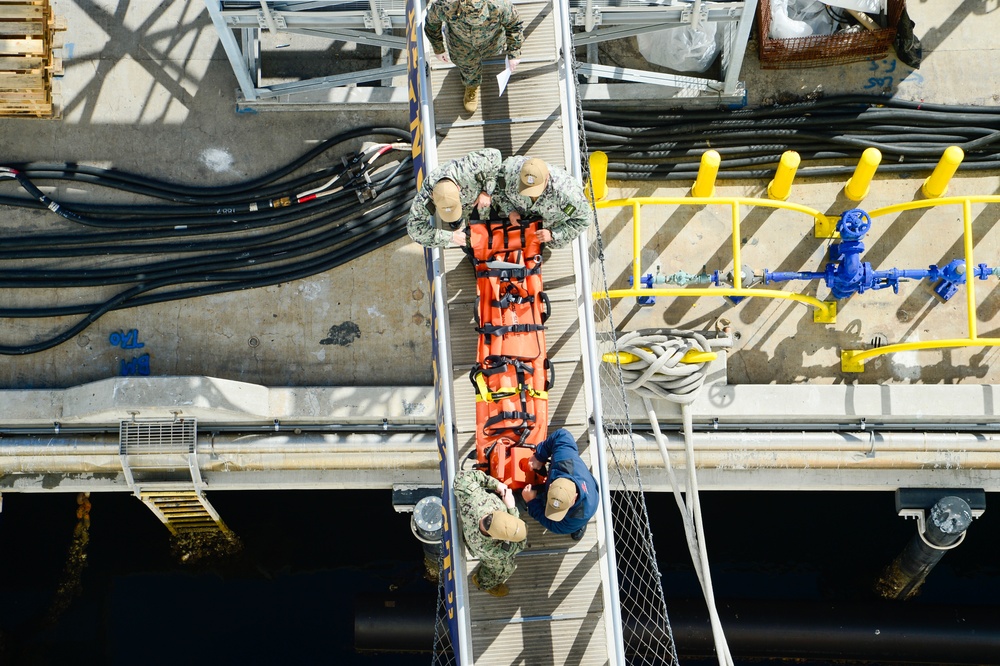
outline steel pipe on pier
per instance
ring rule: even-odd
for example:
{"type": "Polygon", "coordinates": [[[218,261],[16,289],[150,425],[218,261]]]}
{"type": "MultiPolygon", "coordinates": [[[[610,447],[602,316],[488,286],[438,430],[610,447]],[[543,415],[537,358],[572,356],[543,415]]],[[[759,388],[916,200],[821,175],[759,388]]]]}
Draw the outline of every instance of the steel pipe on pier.
{"type": "MultiPolygon", "coordinates": [[[[891,476],[889,488],[915,484],[910,480],[914,473],[933,474],[944,485],[956,483],[955,475],[979,474],[975,486],[990,489],[1000,483],[1000,436],[989,433],[903,432],[797,432],[783,431],[728,431],[696,432],[693,437],[697,468],[708,471],[708,489],[712,489],[713,477],[726,488],[738,475],[741,487],[752,490],[754,474],[801,470],[810,474],[833,474],[849,482],[848,474],[883,472],[891,476]]],[[[204,474],[215,476],[216,488],[231,487],[229,473],[272,473],[263,484],[281,486],[281,476],[333,469],[341,475],[337,487],[350,487],[351,470],[367,478],[356,487],[391,487],[397,473],[431,477],[438,473],[438,455],[433,433],[322,433],[305,431],[260,434],[216,433],[199,435],[197,464],[204,474]]],[[[68,475],[121,474],[118,439],[115,434],[77,435],[6,435],[0,442],[0,486],[9,490],[25,489],[14,482],[20,475],[68,475]]],[[[637,433],[631,438],[611,438],[609,444],[619,451],[636,446],[635,461],[643,471],[646,489],[658,491],[667,489],[663,461],[652,435],[637,433]]],[[[675,467],[684,468],[683,439],[680,433],[665,433],[666,447],[675,467]]],[[[167,464],[178,456],[165,454],[145,460],[167,464]]],[[[794,489],[811,489],[808,480],[800,474],[794,489]]],[[[632,465],[632,455],[620,458],[622,465],[632,465]]],[[[763,486],[775,480],[760,479],[763,486]]]]}

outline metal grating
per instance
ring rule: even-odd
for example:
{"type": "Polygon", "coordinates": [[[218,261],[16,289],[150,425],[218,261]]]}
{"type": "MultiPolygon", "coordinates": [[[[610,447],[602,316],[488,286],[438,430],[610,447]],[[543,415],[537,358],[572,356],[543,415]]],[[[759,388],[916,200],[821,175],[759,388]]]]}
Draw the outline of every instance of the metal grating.
{"type": "Polygon", "coordinates": [[[176,418],[174,419],[148,419],[140,420],[134,419],[120,422],[120,455],[150,454],[194,453],[197,437],[197,418],[176,418]]]}

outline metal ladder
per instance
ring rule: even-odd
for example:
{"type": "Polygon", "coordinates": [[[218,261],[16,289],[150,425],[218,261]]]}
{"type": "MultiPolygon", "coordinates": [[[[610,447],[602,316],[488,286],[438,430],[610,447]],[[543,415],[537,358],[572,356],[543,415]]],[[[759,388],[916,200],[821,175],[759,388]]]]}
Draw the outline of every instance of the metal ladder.
{"type": "Polygon", "coordinates": [[[120,457],[125,477],[134,494],[154,513],[174,536],[198,535],[230,539],[234,536],[206,497],[197,460],[197,419],[177,417],[170,419],[140,419],[134,418],[120,421],[120,457]]]}

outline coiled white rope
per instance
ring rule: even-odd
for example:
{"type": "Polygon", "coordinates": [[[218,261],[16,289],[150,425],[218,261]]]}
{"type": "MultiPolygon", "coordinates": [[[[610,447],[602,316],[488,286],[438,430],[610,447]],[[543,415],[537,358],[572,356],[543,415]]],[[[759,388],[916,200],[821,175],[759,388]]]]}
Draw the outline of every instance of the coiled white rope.
{"type": "Polygon", "coordinates": [[[637,358],[620,366],[625,385],[641,397],[654,433],[683,522],[685,534],[694,567],[703,591],[709,613],[718,660],[721,666],[735,666],[717,611],[706,546],[694,460],[692,418],[689,405],[693,401],[704,382],[708,363],[682,363],[681,359],[691,350],[709,352],[710,344],[704,336],[691,331],[665,330],[655,334],[629,333],[618,339],[617,348],[619,352],[627,352],[637,358]],[[687,471],[686,502],[682,498],[676,476],[670,462],[668,451],[651,402],[652,398],[663,399],[681,404],[687,471]]]}

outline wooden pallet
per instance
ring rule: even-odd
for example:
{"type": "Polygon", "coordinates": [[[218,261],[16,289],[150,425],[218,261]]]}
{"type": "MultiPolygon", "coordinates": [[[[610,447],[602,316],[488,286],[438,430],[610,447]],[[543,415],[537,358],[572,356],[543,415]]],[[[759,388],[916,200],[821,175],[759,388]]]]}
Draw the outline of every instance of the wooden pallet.
{"type": "Polygon", "coordinates": [[[54,100],[52,78],[63,74],[62,60],[54,52],[62,46],[62,32],[66,30],[66,21],[54,16],[48,0],[0,0],[0,116],[52,118],[57,116],[54,100]]]}

